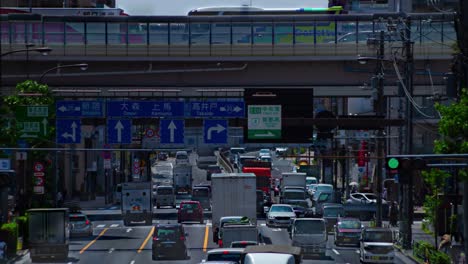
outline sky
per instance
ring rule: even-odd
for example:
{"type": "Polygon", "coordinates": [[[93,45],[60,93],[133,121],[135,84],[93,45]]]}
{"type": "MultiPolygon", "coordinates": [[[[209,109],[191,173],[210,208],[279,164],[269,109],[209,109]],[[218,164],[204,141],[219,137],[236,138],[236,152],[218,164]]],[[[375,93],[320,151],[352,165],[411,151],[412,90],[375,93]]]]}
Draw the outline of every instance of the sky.
{"type": "Polygon", "coordinates": [[[116,6],[123,9],[128,15],[186,15],[189,11],[199,7],[228,6],[236,6],[249,5],[257,7],[282,8],[294,8],[317,7],[327,7],[328,3],[328,0],[116,0],[116,6]]]}

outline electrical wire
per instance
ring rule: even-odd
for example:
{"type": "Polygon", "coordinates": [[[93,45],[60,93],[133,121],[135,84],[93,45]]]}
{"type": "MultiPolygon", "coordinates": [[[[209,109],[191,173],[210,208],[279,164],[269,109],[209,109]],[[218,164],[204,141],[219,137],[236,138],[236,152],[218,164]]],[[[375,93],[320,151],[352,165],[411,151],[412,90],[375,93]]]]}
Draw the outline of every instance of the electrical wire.
{"type": "MultiPolygon", "coordinates": [[[[434,89],[434,85],[432,77],[431,70],[432,69],[428,68],[426,70],[428,73],[429,77],[432,90],[434,96],[436,93],[434,89]]],[[[442,117],[439,111],[436,110],[437,115],[438,114],[440,120],[442,117]]]]}
{"type": "Polygon", "coordinates": [[[402,87],[404,91],[406,96],[413,106],[414,106],[415,110],[423,116],[429,118],[436,118],[433,116],[431,116],[424,113],[419,109],[422,108],[422,107],[417,104],[411,96],[406,87],[402,79],[403,79],[399,71],[395,57],[394,59],[393,57],[394,61],[393,65],[398,78],[402,87]]]}

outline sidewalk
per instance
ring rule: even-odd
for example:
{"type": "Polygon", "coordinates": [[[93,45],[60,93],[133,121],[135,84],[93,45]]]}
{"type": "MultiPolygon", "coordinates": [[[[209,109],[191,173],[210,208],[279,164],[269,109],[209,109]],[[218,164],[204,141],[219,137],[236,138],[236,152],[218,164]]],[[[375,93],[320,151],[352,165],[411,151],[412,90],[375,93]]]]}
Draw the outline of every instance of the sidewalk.
{"type": "MultiPolygon", "coordinates": [[[[24,250],[19,250],[17,251],[15,256],[11,258],[9,258],[6,262],[8,264],[13,263],[17,263],[21,261],[28,253],[29,255],[29,249],[22,249],[24,250]]],[[[2,262],[1,261],[1,259],[0,262],[0,263],[3,263],[5,262],[2,262]]]]}

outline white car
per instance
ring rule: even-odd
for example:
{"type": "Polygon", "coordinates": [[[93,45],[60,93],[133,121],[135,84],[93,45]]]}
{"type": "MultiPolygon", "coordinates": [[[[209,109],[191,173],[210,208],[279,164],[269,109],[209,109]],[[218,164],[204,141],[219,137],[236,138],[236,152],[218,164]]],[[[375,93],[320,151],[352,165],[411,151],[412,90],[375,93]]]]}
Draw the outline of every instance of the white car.
{"type": "Polygon", "coordinates": [[[313,197],[315,193],[326,192],[333,192],[333,186],[330,184],[318,184],[314,186],[313,187],[308,189],[309,195],[313,197]]]}
{"type": "Polygon", "coordinates": [[[270,208],[267,215],[267,219],[266,224],[268,227],[272,226],[283,227],[287,227],[289,228],[296,217],[296,215],[292,206],[287,204],[275,204],[270,207],[270,208]]]}
{"type": "MultiPolygon", "coordinates": [[[[356,204],[369,204],[376,203],[377,201],[377,195],[376,195],[372,193],[352,193],[351,192],[350,197],[347,201],[347,203],[356,204]]],[[[387,202],[386,201],[382,199],[382,204],[387,204],[387,202]]]]}

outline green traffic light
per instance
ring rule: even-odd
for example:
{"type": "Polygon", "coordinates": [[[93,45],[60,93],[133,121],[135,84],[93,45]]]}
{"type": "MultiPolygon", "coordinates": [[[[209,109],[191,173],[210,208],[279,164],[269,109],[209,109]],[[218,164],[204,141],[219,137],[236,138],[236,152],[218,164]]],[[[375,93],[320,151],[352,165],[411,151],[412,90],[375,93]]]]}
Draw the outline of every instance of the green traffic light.
{"type": "Polygon", "coordinates": [[[389,168],[392,169],[397,169],[399,165],[399,163],[398,159],[394,158],[390,158],[387,163],[389,168]]]}

